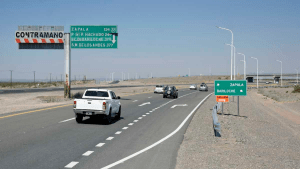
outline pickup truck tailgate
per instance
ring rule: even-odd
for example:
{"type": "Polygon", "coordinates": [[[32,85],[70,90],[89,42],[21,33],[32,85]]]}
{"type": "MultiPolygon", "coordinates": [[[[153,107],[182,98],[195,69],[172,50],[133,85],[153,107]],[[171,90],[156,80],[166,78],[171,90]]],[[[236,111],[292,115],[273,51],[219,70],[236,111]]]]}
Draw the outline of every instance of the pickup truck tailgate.
{"type": "Polygon", "coordinates": [[[81,109],[96,110],[102,110],[103,102],[106,102],[103,100],[99,100],[83,99],[79,99],[81,100],[76,100],[76,109],[81,109]]]}

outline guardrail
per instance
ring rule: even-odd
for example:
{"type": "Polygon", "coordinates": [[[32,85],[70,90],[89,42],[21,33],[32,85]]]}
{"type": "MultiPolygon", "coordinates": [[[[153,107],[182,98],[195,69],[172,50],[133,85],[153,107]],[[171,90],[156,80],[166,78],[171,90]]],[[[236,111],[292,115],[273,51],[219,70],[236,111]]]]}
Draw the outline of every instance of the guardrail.
{"type": "Polygon", "coordinates": [[[221,126],[219,122],[218,121],[217,113],[218,111],[221,107],[222,103],[218,102],[213,108],[212,113],[213,121],[213,125],[214,133],[216,137],[221,137],[221,126]]]}

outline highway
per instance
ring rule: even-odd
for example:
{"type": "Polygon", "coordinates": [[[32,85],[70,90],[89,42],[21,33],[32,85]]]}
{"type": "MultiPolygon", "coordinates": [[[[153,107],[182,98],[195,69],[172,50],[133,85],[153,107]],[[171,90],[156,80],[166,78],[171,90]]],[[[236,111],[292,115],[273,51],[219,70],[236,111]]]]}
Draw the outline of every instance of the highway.
{"type": "Polygon", "coordinates": [[[151,169],[174,168],[176,164],[176,160],[177,152],[182,141],[186,129],[197,107],[201,106],[200,102],[213,92],[213,87],[210,87],[208,92],[201,92],[197,90],[191,90],[185,89],[179,90],[179,98],[175,99],[163,98],[161,94],[149,93],[129,96],[121,98],[122,110],[121,119],[108,125],[97,119],[93,119],[85,118],[83,124],[76,123],[71,105],[60,106],[35,111],[16,113],[18,114],[5,114],[0,116],[0,161],[1,169],[32,169],[51,168],[55,169],[60,168],[80,168],[89,169],[112,168],[129,169],[136,168],[151,169]]]}

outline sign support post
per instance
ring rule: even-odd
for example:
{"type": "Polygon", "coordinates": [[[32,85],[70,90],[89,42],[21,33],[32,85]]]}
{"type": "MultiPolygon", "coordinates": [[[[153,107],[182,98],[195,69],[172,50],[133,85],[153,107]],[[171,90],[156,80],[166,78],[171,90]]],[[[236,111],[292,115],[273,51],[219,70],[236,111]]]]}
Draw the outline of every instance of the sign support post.
{"type": "Polygon", "coordinates": [[[237,107],[238,117],[239,115],[239,96],[237,96],[237,107]]]}
{"type": "Polygon", "coordinates": [[[222,116],[223,114],[223,105],[224,103],[222,101],[222,116]]]}
{"type": "Polygon", "coordinates": [[[70,79],[71,75],[70,72],[71,74],[71,58],[70,41],[70,33],[66,33],[64,34],[65,36],[64,48],[65,52],[65,76],[64,93],[64,98],[70,98],[71,94],[70,93],[71,83],[70,79]]]}

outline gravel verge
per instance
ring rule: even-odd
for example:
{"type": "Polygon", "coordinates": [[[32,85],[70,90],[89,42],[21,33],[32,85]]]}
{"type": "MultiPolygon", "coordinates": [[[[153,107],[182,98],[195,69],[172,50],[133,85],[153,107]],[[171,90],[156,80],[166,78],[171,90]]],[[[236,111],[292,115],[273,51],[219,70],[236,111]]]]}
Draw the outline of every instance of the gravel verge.
{"type": "MultiPolygon", "coordinates": [[[[264,106],[263,102],[263,98],[258,97],[257,90],[248,91],[248,96],[244,97],[240,97],[240,116],[237,116],[237,101],[224,104],[224,115],[217,115],[221,124],[221,133],[222,137],[214,137],[212,126],[212,109],[216,102],[213,94],[199,109],[194,116],[184,136],[184,139],[178,152],[176,169],[189,168],[240,168],[244,169],[255,168],[300,168],[300,126],[296,120],[293,121],[277,113],[269,107],[273,105],[264,106]]],[[[298,118],[300,116],[294,115],[298,118]]]]}

